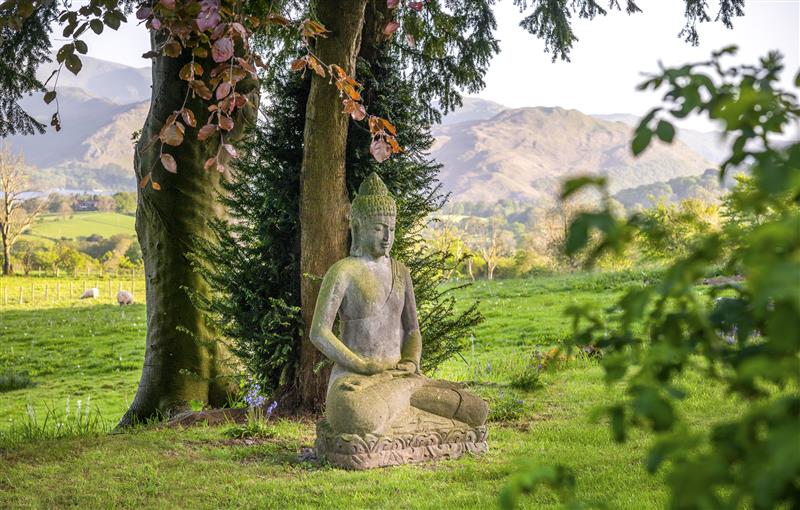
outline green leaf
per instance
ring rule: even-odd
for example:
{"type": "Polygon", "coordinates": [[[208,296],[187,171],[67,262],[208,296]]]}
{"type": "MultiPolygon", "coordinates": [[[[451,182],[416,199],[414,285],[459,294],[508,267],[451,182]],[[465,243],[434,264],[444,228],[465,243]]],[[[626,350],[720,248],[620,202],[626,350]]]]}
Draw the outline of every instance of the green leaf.
{"type": "Polygon", "coordinates": [[[120,26],[120,19],[114,11],[109,11],[103,16],[103,20],[105,24],[114,30],[117,30],[120,26]]]}
{"type": "Polygon", "coordinates": [[[672,124],[667,121],[663,120],[659,120],[656,131],[657,135],[661,141],[668,143],[672,143],[675,134],[675,130],[672,124]]]}
{"type": "Polygon", "coordinates": [[[650,143],[653,133],[651,129],[644,127],[642,127],[637,130],[632,143],[632,151],[634,156],[637,156],[643,152],[647,148],[650,143]]]}
{"type": "Polygon", "coordinates": [[[79,57],[71,52],[66,58],[64,63],[65,63],[66,68],[74,74],[77,75],[80,71],[82,67],[82,63],[79,57]]]}
{"type": "Polygon", "coordinates": [[[616,405],[608,408],[608,412],[610,420],[610,425],[615,442],[621,443],[626,441],[626,434],[625,411],[621,405],[616,405]]]}
{"type": "Polygon", "coordinates": [[[88,46],[87,45],[84,41],[80,40],[76,40],[74,43],[77,51],[82,54],[86,54],[88,50],[88,46]]]}
{"type": "Polygon", "coordinates": [[[90,27],[95,34],[100,34],[103,32],[104,26],[101,20],[99,19],[92,19],[90,22],[90,27]]]}
{"type": "Polygon", "coordinates": [[[44,96],[44,101],[46,104],[50,104],[56,97],[56,91],[48,91],[44,96]]]}

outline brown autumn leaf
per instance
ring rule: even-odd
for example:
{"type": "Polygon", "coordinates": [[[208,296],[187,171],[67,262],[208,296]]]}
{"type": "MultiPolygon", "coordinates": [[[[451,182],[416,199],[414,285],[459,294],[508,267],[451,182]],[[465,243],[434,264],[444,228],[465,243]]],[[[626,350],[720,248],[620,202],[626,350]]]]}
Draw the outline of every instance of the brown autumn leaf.
{"type": "Polygon", "coordinates": [[[204,170],[209,170],[212,166],[216,165],[217,159],[216,157],[212,157],[207,160],[204,164],[204,170]]]}
{"type": "Polygon", "coordinates": [[[176,122],[170,125],[166,125],[161,131],[159,137],[162,142],[168,145],[175,146],[180,146],[184,139],[184,126],[180,122],[176,122]]]}
{"type": "Polygon", "coordinates": [[[396,127],[391,123],[387,120],[383,118],[379,118],[382,124],[385,128],[387,130],[394,136],[396,136],[397,132],[396,127]]]}
{"type": "Polygon", "coordinates": [[[337,86],[341,85],[340,89],[348,95],[352,100],[357,101],[361,101],[361,95],[354,87],[347,83],[342,81],[338,81],[337,86]]]}
{"type": "Polygon", "coordinates": [[[195,47],[192,51],[193,55],[194,55],[200,58],[205,58],[208,56],[208,52],[206,48],[198,46],[199,47],[195,47]]]}
{"type": "Polygon", "coordinates": [[[162,153],[160,157],[161,162],[164,167],[168,172],[176,174],[177,172],[177,165],[175,160],[173,156],[167,153],[162,153]]]}
{"type": "Polygon", "coordinates": [[[270,14],[264,19],[265,23],[268,23],[282,25],[287,25],[291,22],[288,19],[280,15],[274,14],[270,14]]]}
{"type": "Polygon", "coordinates": [[[389,136],[387,137],[386,138],[387,142],[389,143],[392,149],[392,153],[399,153],[403,151],[402,147],[399,144],[394,136],[389,136]]]}
{"type": "Polygon", "coordinates": [[[408,7],[417,12],[421,12],[423,8],[424,4],[424,2],[420,1],[412,1],[408,3],[408,7]]]}
{"type": "Polygon", "coordinates": [[[387,0],[387,8],[391,10],[397,8],[399,4],[399,0],[387,0]]]}
{"type": "Polygon", "coordinates": [[[154,181],[152,181],[151,184],[152,188],[157,191],[159,191],[161,190],[161,186],[158,182],[154,181]]]}
{"type": "Polygon", "coordinates": [[[237,58],[237,61],[242,68],[243,69],[248,72],[255,76],[257,73],[256,68],[250,63],[246,60],[242,58],[237,58]]]}
{"type": "Polygon", "coordinates": [[[143,177],[139,183],[139,185],[140,189],[144,189],[150,180],[151,178],[151,174],[148,174],[143,177]]]}
{"type": "Polygon", "coordinates": [[[414,36],[411,34],[406,34],[406,41],[409,46],[413,48],[416,46],[416,42],[414,36]]]}
{"type": "Polygon", "coordinates": [[[307,61],[305,57],[303,58],[299,58],[293,61],[292,62],[290,66],[292,71],[298,71],[302,70],[306,67],[307,63],[307,61]]]}
{"type": "Polygon", "coordinates": [[[178,57],[181,53],[182,49],[181,44],[178,42],[173,40],[166,44],[163,50],[165,55],[174,58],[178,57]]]}
{"type": "Polygon", "coordinates": [[[344,105],[344,112],[350,115],[355,121],[359,121],[363,120],[366,116],[366,111],[365,107],[361,103],[354,101],[350,99],[346,99],[343,101],[344,105]]]}
{"type": "Polygon", "coordinates": [[[348,77],[345,71],[339,66],[335,64],[330,64],[330,68],[332,72],[338,80],[343,80],[347,78],[348,77]]]}
{"type": "Polygon", "coordinates": [[[223,82],[217,87],[216,92],[216,99],[221,100],[229,95],[232,89],[230,82],[223,82]]]}
{"type": "Polygon", "coordinates": [[[205,100],[210,100],[213,95],[211,91],[207,86],[202,80],[193,80],[189,83],[191,87],[195,93],[205,100]]]}
{"type": "Polygon", "coordinates": [[[205,125],[199,130],[198,135],[198,140],[203,141],[207,139],[214,134],[215,134],[218,128],[216,125],[210,123],[205,125]]]}
{"type": "Polygon", "coordinates": [[[394,20],[392,20],[385,26],[383,30],[383,34],[387,37],[391,36],[400,26],[400,23],[394,20]]]}
{"type": "Polygon", "coordinates": [[[370,152],[374,159],[380,163],[388,159],[392,151],[390,145],[385,141],[381,138],[377,138],[371,143],[370,148],[370,152]]]}
{"type": "Polygon", "coordinates": [[[192,63],[187,63],[180,69],[179,74],[179,78],[185,81],[188,81],[194,79],[193,71],[194,69],[192,63]]]}
{"type": "Polygon", "coordinates": [[[181,111],[182,118],[187,125],[191,127],[196,127],[196,119],[193,111],[187,108],[183,108],[181,111]]]}
{"type": "Polygon", "coordinates": [[[368,122],[370,132],[374,137],[378,132],[382,131],[381,123],[379,118],[375,116],[370,116],[368,122]]]}
{"type": "Polygon", "coordinates": [[[234,124],[233,120],[229,117],[220,114],[219,119],[219,127],[225,131],[229,131],[233,129],[234,125],[234,124]]]}
{"type": "Polygon", "coordinates": [[[322,77],[326,77],[326,73],[324,67],[320,64],[318,60],[313,57],[309,57],[309,64],[316,74],[322,77]]]}

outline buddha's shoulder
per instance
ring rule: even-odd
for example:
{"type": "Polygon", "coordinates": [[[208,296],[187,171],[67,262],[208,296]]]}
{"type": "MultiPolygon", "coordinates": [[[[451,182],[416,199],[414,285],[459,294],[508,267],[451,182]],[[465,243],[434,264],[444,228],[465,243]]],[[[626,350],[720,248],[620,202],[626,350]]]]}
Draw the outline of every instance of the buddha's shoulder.
{"type": "Polygon", "coordinates": [[[338,279],[342,278],[346,278],[353,275],[358,271],[363,269],[364,265],[363,261],[356,257],[349,256],[338,261],[331,266],[327,271],[327,275],[338,279]]]}
{"type": "MultiPolygon", "coordinates": [[[[359,257],[349,256],[338,261],[331,266],[328,271],[328,274],[338,276],[344,276],[353,275],[364,270],[368,267],[364,260],[359,257]]],[[[407,267],[399,260],[392,258],[391,260],[396,269],[397,270],[402,273],[408,273],[407,267]]]]}

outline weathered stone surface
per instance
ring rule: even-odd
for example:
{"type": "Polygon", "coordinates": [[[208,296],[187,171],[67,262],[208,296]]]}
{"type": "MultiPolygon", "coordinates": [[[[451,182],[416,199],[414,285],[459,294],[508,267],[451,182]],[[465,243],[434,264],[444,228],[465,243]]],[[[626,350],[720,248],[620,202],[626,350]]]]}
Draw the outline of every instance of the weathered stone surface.
{"type": "Polygon", "coordinates": [[[351,434],[336,434],[326,420],[322,420],[317,425],[317,436],[315,448],[319,457],[340,468],[358,470],[438,460],[457,459],[466,454],[481,454],[488,451],[486,425],[472,428],[463,425],[447,428],[401,432],[381,436],[372,434],[359,435],[351,434]]]}
{"type": "Polygon", "coordinates": [[[465,452],[479,453],[487,450],[485,424],[488,413],[487,402],[455,383],[427,378],[419,372],[422,344],[410,270],[389,255],[394,239],[396,206],[380,178],[374,172],[362,184],[352,208],[353,245],[350,256],[332,265],[323,279],[310,331],[310,339],[333,363],[326,399],[326,419],[318,427],[317,453],[334,465],[355,470],[443,458],[457,458],[465,452]],[[339,316],[338,337],[334,330],[334,321],[339,316]]]}

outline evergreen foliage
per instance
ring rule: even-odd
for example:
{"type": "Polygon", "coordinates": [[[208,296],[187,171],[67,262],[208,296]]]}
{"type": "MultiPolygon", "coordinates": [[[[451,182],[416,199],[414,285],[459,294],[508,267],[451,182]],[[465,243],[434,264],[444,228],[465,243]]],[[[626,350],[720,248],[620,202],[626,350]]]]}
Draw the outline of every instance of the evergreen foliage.
{"type": "MultiPolygon", "coordinates": [[[[545,52],[552,52],[552,61],[559,59],[568,61],[573,44],[579,40],[572,28],[572,16],[590,20],[599,15],[605,16],[608,11],[594,0],[514,0],[514,4],[524,11],[530,7],[533,11],[520,21],[520,26],[545,42],[545,52]]],[[[685,25],[678,35],[693,46],[699,45],[698,23],[711,22],[711,16],[708,11],[708,4],[706,0],[685,0],[685,25]]],[[[744,15],[744,0],[720,0],[719,9],[713,21],[721,21],[726,28],[733,28],[732,18],[744,15]]],[[[643,12],[634,0],[624,0],[624,9],[628,15],[643,12]]],[[[609,0],[608,10],[622,10],[621,0],[609,0]]]]}
{"type": "MultiPolygon", "coordinates": [[[[43,90],[43,86],[36,76],[36,69],[41,63],[49,62],[50,34],[50,24],[55,18],[57,5],[55,1],[42,3],[36,6],[32,14],[19,22],[19,26],[4,22],[0,23],[0,138],[17,134],[45,133],[45,126],[23,110],[18,101],[25,96],[43,90]]],[[[9,20],[18,15],[25,3],[4,3],[0,11],[0,17],[9,20]]],[[[28,5],[33,10],[34,6],[28,5]]]]}
{"type": "MultiPolygon", "coordinates": [[[[198,303],[210,312],[223,335],[232,341],[231,349],[244,361],[248,369],[264,387],[276,390],[291,380],[289,376],[295,365],[302,325],[300,321],[299,219],[299,182],[308,80],[293,74],[275,73],[265,88],[272,100],[263,109],[265,121],[255,129],[241,151],[243,155],[236,165],[234,178],[225,184],[221,201],[232,220],[212,222],[217,242],[199,244],[195,258],[215,293],[215,297],[198,303]]],[[[460,349],[470,329],[482,320],[475,304],[457,313],[451,289],[443,290],[439,285],[448,263],[446,254],[430,251],[423,247],[420,231],[423,219],[443,205],[445,199],[435,178],[440,166],[427,159],[425,153],[433,142],[426,119],[430,111],[413,98],[414,84],[403,78],[391,53],[384,48],[371,63],[359,60],[358,74],[365,86],[365,104],[371,113],[389,118],[397,126],[404,153],[378,166],[368,151],[370,133],[357,123],[351,121],[348,139],[346,171],[348,190],[352,198],[364,177],[377,170],[398,202],[398,225],[393,255],[408,265],[414,283],[423,343],[422,369],[429,372],[460,349]]]]}

